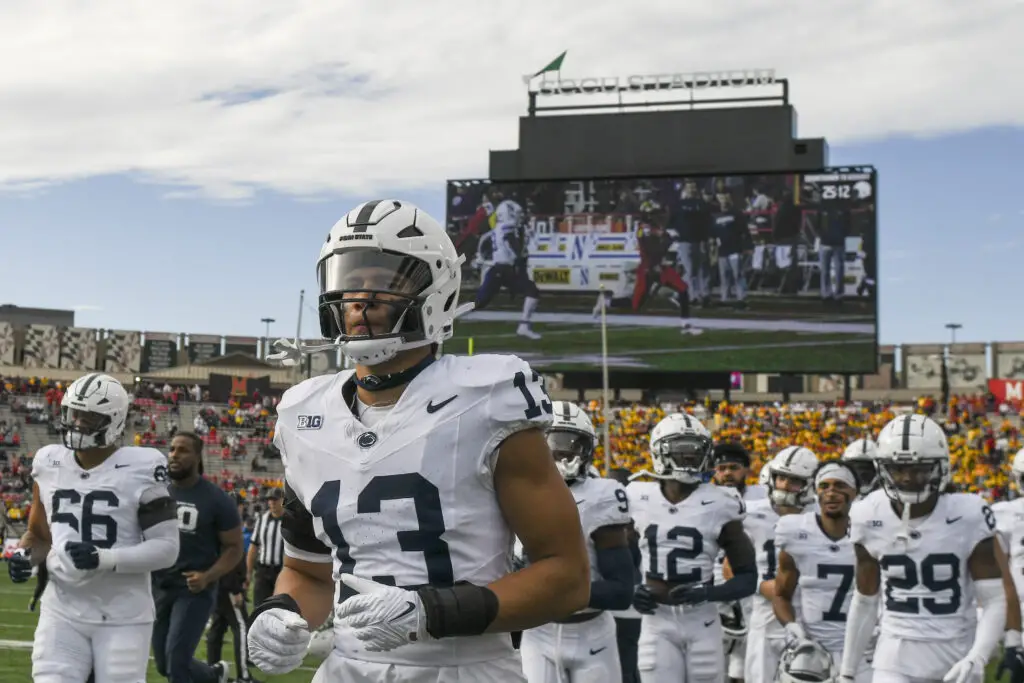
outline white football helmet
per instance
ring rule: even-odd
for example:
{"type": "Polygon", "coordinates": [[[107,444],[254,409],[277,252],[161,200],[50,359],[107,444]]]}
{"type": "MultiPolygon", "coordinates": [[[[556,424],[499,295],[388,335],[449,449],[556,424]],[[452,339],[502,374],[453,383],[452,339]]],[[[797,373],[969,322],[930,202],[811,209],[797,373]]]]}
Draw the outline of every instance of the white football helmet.
{"type": "Polygon", "coordinates": [[[758,479],[758,484],[767,488],[771,477],[771,469],[770,467],[771,463],[770,461],[763,464],[759,472],[758,479]]]}
{"type": "Polygon", "coordinates": [[[1012,462],[1011,471],[1011,478],[1017,485],[1017,492],[1018,497],[1024,496],[1024,449],[1020,449],[1015,455],[1012,462]]]}
{"type": "Polygon", "coordinates": [[[853,470],[859,480],[859,493],[863,496],[869,494],[879,486],[879,480],[876,460],[878,451],[876,443],[868,438],[862,438],[854,441],[848,445],[841,456],[841,460],[853,470]]]}
{"type": "Polygon", "coordinates": [[[549,447],[554,455],[556,467],[567,483],[586,477],[593,460],[596,443],[596,432],[588,414],[574,403],[567,401],[553,401],[552,406],[552,423],[548,426],[546,435],[549,447]]]}
{"type": "Polygon", "coordinates": [[[877,465],[882,486],[891,500],[905,504],[920,503],[945,490],[950,480],[950,465],[948,441],[944,431],[933,419],[917,414],[908,414],[893,419],[882,428],[877,441],[877,465]]]}
{"type": "Polygon", "coordinates": [[[333,613],[330,613],[324,624],[313,632],[310,639],[307,650],[307,655],[316,657],[320,659],[325,659],[333,649],[334,635],[333,613]]]}
{"type": "Polygon", "coordinates": [[[63,445],[70,450],[79,451],[110,446],[124,433],[130,405],[130,397],[119,381],[108,375],[100,373],[90,373],[75,380],[67,389],[61,401],[61,411],[60,426],[63,445]]]}
{"type": "Polygon", "coordinates": [[[730,654],[733,650],[744,642],[748,632],[748,628],[741,604],[735,601],[731,602],[718,602],[718,608],[723,635],[724,646],[726,654],[730,654]]]}
{"type": "Polygon", "coordinates": [[[786,648],[781,656],[775,680],[778,683],[834,683],[839,681],[839,672],[831,655],[824,647],[813,641],[804,640],[786,648]]]}
{"type": "Polygon", "coordinates": [[[662,478],[674,479],[686,484],[702,483],[704,475],[709,471],[713,444],[710,432],[699,420],[686,413],[674,413],[666,416],[654,427],[650,434],[650,452],[655,475],[662,478]]]}
{"type": "Polygon", "coordinates": [[[770,470],[767,484],[770,500],[775,506],[792,507],[805,507],[814,501],[814,475],[819,463],[816,455],[810,450],[804,447],[796,446],[790,446],[777,453],[767,466],[770,470]],[[777,488],[776,481],[780,475],[803,483],[799,491],[788,491],[777,488]]]}
{"type": "Polygon", "coordinates": [[[321,249],[317,267],[320,294],[318,305],[322,336],[333,341],[354,363],[372,366],[388,361],[400,351],[444,342],[452,337],[454,319],[472,309],[472,304],[458,306],[463,256],[458,254],[444,227],[414,205],[389,199],[365,202],[349,212],[334,225],[321,249]],[[388,331],[374,334],[367,313],[379,307],[386,307],[390,314],[388,331]]]}

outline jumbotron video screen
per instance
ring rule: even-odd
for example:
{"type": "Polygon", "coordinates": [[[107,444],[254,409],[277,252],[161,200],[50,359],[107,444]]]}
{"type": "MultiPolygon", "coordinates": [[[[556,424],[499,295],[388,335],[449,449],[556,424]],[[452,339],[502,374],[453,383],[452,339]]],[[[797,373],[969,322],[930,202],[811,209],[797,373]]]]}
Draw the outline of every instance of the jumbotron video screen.
{"type": "Polygon", "coordinates": [[[605,319],[609,368],[660,371],[822,373],[874,373],[877,365],[877,287],[876,174],[874,168],[856,167],[816,172],[494,183],[485,179],[448,181],[447,228],[460,253],[465,255],[461,301],[476,301],[475,310],[456,323],[456,336],[445,348],[454,353],[513,352],[548,372],[600,369],[601,357],[601,318],[605,319]]]}

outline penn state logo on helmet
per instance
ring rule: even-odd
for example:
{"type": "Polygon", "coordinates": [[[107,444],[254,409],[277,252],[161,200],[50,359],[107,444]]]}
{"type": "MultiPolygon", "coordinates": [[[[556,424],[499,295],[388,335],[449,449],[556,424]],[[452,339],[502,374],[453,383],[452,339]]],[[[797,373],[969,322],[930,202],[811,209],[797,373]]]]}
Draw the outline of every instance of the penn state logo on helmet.
{"type": "Polygon", "coordinates": [[[472,309],[472,304],[458,305],[463,256],[459,255],[443,226],[416,206],[393,199],[367,201],[351,210],[334,225],[321,248],[317,266],[319,289],[318,309],[322,336],[333,341],[354,363],[372,366],[388,361],[401,351],[441,343],[452,337],[454,319],[472,309]]]}

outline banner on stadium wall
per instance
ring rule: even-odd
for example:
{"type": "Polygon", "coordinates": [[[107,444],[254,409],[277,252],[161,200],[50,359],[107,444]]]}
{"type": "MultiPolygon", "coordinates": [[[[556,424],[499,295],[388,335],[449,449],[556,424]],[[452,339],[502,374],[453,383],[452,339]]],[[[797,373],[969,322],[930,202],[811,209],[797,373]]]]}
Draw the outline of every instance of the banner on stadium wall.
{"type": "Polygon", "coordinates": [[[1024,380],[1020,379],[1010,379],[1001,378],[997,379],[989,379],[987,385],[988,390],[999,402],[1012,403],[1016,402],[1019,403],[1024,402],[1024,380]]]}
{"type": "Polygon", "coordinates": [[[140,331],[108,330],[105,342],[105,371],[109,373],[139,373],[141,366],[142,350],[141,335],[140,331]]]}
{"type": "Polygon", "coordinates": [[[992,344],[993,371],[992,376],[1005,379],[1024,379],[1024,343],[1018,342],[999,342],[992,344]]]}
{"type": "Polygon", "coordinates": [[[23,366],[27,369],[33,368],[40,369],[54,369],[59,368],[60,360],[60,336],[59,327],[52,325],[37,324],[27,326],[25,333],[25,341],[23,349],[23,366]]]}
{"type": "Polygon", "coordinates": [[[178,347],[180,335],[176,333],[154,332],[146,332],[141,364],[141,372],[146,373],[162,371],[178,366],[178,347]]]}
{"type": "Polygon", "coordinates": [[[228,355],[234,353],[238,353],[253,357],[257,357],[258,349],[257,350],[258,340],[256,337],[233,337],[229,336],[224,338],[224,346],[225,348],[224,355],[228,355]]]}
{"type": "Polygon", "coordinates": [[[60,368],[69,370],[92,371],[97,369],[98,353],[98,347],[97,343],[98,333],[96,329],[82,328],[61,328],[60,368]]]}
{"type": "Polygon", "coordinates": [[[269,375],[258,377],[243,377],[210,373],[209,378],[209,389],[211,400],[224,403],[232,399],[241,400],[252,399],[255,390],[266,396],[269,392],[271,385],[269,375]]]}
{"type": "Polygon", "coordinates": [[[13,326],[7,322],[0,322],[0,366],[15,366],[15,339],[13,326]]]}
{"type": "MultiPolygon", "coordinates": [[[[950,355],[947,365],[950,389],[965,389],[983,387],[987,381],[986,360],[985,353],[950,355]]],[[[941,383],[942,352],[926,355],[905,355],[905,363],[907,371],[907,389],[940,389],[941,383]]]]}
{"type": "Polygon", "coordinates": [[[189,364],[199,364],[207,362],[215,358],[221,357],[221,345],[222,339],[220,336],[210,335],[189,334],[187,351],[189,364]]]}

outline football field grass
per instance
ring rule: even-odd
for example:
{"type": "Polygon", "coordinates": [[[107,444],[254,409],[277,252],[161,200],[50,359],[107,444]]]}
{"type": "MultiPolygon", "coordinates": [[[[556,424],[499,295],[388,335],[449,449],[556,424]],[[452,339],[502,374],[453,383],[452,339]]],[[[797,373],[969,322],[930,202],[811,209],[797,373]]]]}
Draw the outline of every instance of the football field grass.
{"type": "MultiPolygon", "coordinates": [[[[17,585],[10,583],[5,562],[0,562],[0,683],[29,683],[31,679],[31,646],[38,614],[28,611],[28,605],[35,586],[35,579],[31,579],[26,583],[17,585]]],[[[320,662],[315,658],[309,658],[300,670],[281,676],[269,676],[253,668],[250,673],[261,681],[277,683],[310,683],[320,662]]],[[[230,631],[226,634],[222,658],[233,662],[233,646],[230,631]]],[[[158,674],[151,657],[146,683],[157,683],[167,681],[158,674]]],[[[201,642],[196,655],[198,659],[205,661],[205,642],[201,642]]],[[[232,662],[232,678],[236,675],[232,662]]]]}
{"type": "MultiPolygon", "coordinates": [[[[766,329],[752,321],[749,328],[736,328],[742,321],[720,328],[707,327],[699,336],[682,335],[677,319],[660,327],[622,323],[607,326],[609,368],[635,370],[710,372],[754,371],[759,372],[827,372],[856,374],[875,371],[875,335],[832,331],[830,327],[794,321],[792,325],[772,325],[778,329],[766,329]]],[[[538,341],[516,335],[516,320],[486,320],[473,315],[456,323],[456,336],[445,344],[446,353],[468,354],[472,337],[472,353],[510,352],[521,356],[536,368],[550,371],[599,370],[601,361],[601,325],[588,315],[585,320],[568,319],[572,314],[537,315],[531,329],[543,336],[538,341]]]]}

